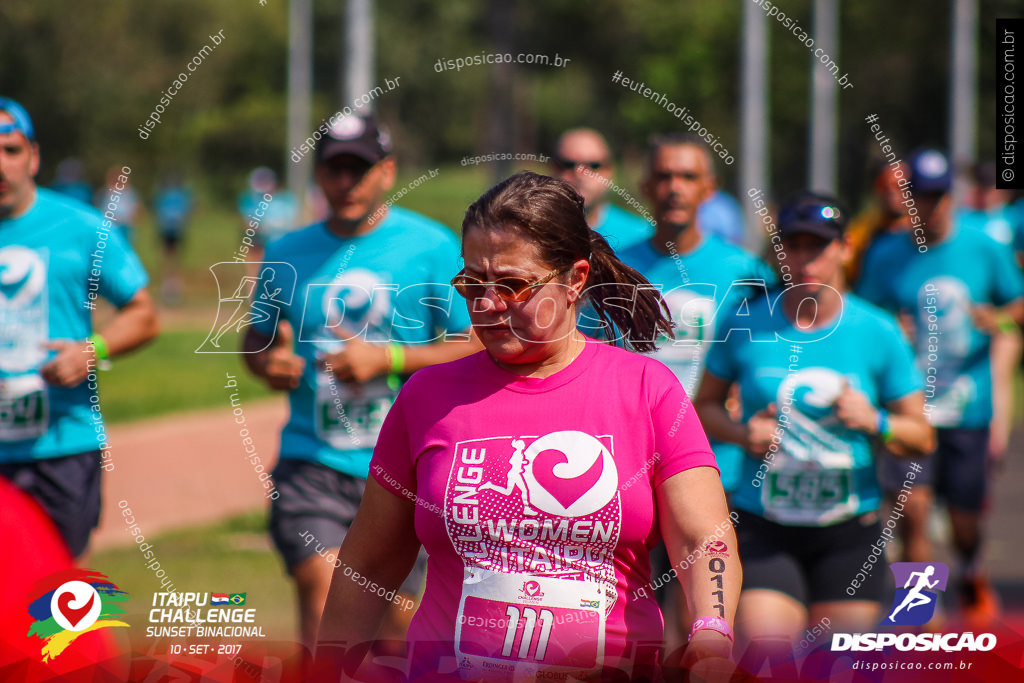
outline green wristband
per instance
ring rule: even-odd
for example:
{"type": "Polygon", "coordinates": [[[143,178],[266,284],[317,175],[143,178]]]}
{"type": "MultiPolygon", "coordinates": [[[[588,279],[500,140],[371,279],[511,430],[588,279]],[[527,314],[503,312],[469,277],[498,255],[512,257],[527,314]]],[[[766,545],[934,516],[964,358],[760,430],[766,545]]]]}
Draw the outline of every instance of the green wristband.
{"type": "Polygon", "coordinates": [[[388,349],[390,360],[390,366],[387,380],[389,387],[393,390],[398,390],[402,384],[399,375],[404,371],[405,361],[404,347],[393,343],[388,345],[388,349]]]}
{"type": "Polygon", "coordinates": [[[404,347],[398,344],[390,344],[389,347],[391,354],[391,365],[390,372],[393,374],[400,374],[404,372],[405,360],[404,347]]]}
{"type": "Polygon", "coordinates": [[[87,342],[91,345],[97,362],[97,368],[100,370],[109,370],[111,366],[108,347],[105,339],[100,334],[92,334],[87,338],[87,342]]]}
{"type": "Polygon", "coordinates": [[[1018,330],[1018,326],[1012,317],[1008,314],[1003,313],[997,317],[997,328],[1004,333],[1010,333],[1018,330]]]}

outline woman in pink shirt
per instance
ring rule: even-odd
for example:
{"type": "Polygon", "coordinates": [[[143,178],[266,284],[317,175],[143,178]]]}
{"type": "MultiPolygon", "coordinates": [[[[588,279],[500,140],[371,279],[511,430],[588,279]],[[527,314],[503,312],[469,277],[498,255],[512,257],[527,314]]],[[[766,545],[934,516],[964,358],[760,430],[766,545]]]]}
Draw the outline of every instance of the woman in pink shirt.
{"type": "Polygon", "coordinates": [[[633,679],[658,677],[664,622],[650,585],[649,550],[664,537],[673,567],[663,581],[678,575],[695,619],[682,664],[685,668],[723,666],[731,651],[731,629],[742,575],[735,538],[713,454],[685,392],[670,370],[655,360],[587,338],[576,329],[577,312],[584,300],[637,351],[653,351],[653,340],[672,327],[659,295],[641,275],[618,260],[605,240],[587,226],[581,197],[564,181],[523,171],[495,186],[470,206],[463,223],[464,270],[451,282],[467,300],[474,327],[486,350],[460,360],[419,370],[407,383],[387,417],[375,449],[363,502],[339,555],[320,630],[319,662],[339,661],[344,647],[350,649],[344,666],[351,675],[376,632],[388,601],[412,566],[421,543],[429,554],[426,591],[410,626],[407,653],[409,680],[562,680],[604,668],[623,670],[633,679]]]}

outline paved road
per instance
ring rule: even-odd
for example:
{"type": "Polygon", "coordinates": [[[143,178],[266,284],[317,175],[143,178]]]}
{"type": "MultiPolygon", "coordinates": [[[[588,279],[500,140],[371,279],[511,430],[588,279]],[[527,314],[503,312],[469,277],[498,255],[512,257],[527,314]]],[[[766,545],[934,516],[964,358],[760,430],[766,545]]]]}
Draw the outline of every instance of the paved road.
{"type": "MultiPolygon", "coordinates": [[[[109,432],[114,470],[104,473],[102,523],[93,538],[92,550],[133,542],[124,525],[119,502],[123,500],[132,511],[143,535],[151,538],[161,531],[207,523],[227,516],[265,507],[269,502],[265,497],[266,491],[244,450],[236,418],[230,407],[221,410],[184,413],[112,427],[109,432]]],[[[242,406],[242,416],[251,434],[256,452],[268,472],[277,458],[280,431],[288,413],[284,396],[242,406]]]]}

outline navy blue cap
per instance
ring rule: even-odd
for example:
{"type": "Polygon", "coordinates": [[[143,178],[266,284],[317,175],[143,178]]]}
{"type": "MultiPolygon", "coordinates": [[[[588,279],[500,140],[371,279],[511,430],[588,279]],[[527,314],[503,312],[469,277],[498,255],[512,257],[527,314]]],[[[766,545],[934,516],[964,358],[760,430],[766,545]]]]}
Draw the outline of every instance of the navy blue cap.
{"type": "Polygon", "coordinates": [[[913,191],[925,194],[944,194],[952,188],[952,170],[947,156],[940,150],[933,148],[920,148],[911,153],[908,163],[913,191]]]}
{"type": "Polygon", "coordinates": [[[20,132],[31,142],[35,142],[35,134],[33,125],[29,115],[22,105],[11,99],[4,97],[0,97],[0,110],[8,114],[13,118],[13,122],[0,123],[0,134],[6,134],[14,132],[20,132]]]}
{"type": "Polygon", "coordinates": [[[813,234],[831,241],[840,238],[844,235],[847,219],[846,211],[835,198],[827,195],[804,191],[790,198],[780,207],[778,219],[778,230],[782,237],[800,233],[813,234]]]}

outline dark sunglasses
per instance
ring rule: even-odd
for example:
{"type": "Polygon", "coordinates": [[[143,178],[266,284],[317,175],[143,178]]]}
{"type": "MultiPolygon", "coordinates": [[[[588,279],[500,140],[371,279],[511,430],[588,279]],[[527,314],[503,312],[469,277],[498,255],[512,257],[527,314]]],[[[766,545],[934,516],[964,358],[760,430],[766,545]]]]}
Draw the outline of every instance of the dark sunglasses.
{"type": "Polygon", "coordinates": [[[558,158],[555,163],[558,167],[564,170],[573,170],[580,166],[585,166],[595,171],[600,169],[606,165],[606,162],[600,161],[580,161],[558,158]]]}
{"type": "Polygon", "coordinates": [[[787,225],[799,222],[813,222],[827,224],[842,221],[841,209],[831,204],[823,203],[815,203],[784,208],[780,213],[778,220],[779,225],[787,225]]]}
{"type": "Polygon", "coordinates": [[[467,299],[477,299],[486,296],[487,286],[495,286],[495,293],[502,301],[520,303],[529,299],[536,287],[549,281],[557,274],[561,272],[561,269],[554,269],[544,276],[533,281],[518,277],[503,277],[491,282],[484,281],[463,272],[455,276],[451,281],[452,285],[460,295],[467,299]]]}

